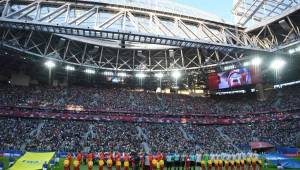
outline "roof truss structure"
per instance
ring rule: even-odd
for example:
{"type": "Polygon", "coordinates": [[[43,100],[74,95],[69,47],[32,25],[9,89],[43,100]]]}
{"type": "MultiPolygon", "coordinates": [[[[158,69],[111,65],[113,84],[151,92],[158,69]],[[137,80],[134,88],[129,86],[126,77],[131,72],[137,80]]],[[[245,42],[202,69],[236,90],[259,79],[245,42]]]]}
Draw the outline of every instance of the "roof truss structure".
{"type": "Polygon", "coordinates": [[[193,70],[201,68],[217,66],[241,61],[249,58],[251,53],[270,53],[281,47],[299,41],[299,21],[300,8],[296,8],[290,13],[273,19],[254,28],[248,29],[224,23],[198,18],[151,10],[145,10],[138,8],[91,2],[79,1],[47,0],[1,0],[0,5],[0,27],[1,39],[1,46],[36,56],[69,64],[109,70],[132,71],[142,70],[147,71],[193,70]]]}
{"type": "Polygon", "coordinates": [[[199,18],[194,18],[156,11],[137,9],[108,4],[104,5],[100,3],[88,3],[71,1],[55,0],[4,0],[0,5],[2,8],[0,20],[1,22],[0,27],[56,33],[97,38],[101,38],[146,43],[181,47],[204,48],[216,48],[226,50],[242,49],[243,50],[257,50],[266,51],[262,48],[257,48],[256,42],[253,38],[249,39],[243,30],[243,28],[228,24],[219,22],[206,20],[199,18]]]}
{"type": "Polygon", "coordinates": [[[269,18],[280,15],[280,14],[294,6],[296,6],[300,4],[300,0],[237,0],[232,10],[232,12],[236,17],[236,23],[239,25],[243,26],[247,25],[250,21],[259,22],[260,22],[269,18]]]}

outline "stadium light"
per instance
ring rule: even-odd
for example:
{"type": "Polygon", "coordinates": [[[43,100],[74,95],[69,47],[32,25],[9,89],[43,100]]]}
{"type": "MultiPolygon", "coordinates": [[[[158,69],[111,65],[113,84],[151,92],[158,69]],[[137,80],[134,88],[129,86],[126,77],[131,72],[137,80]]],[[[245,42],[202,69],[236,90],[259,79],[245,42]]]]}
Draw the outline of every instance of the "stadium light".
{"type": "Polygon", "coordinates": [[[44,63],[47,68],[51,69],[55,67],[56,65],[53,61],[49,60],[50,61],[47,61],[44,63]]]}
{"type": "Polygon", "coordinates": [[[177,80],[181,75],[181,73],[177,70],[176,70],[172,72],[171,76],[177,80]]]}
{"type": "Polygon", "coordinates": [[[247,61],[243,63],[243,66],[246,67],[250,65],[250,62],[247,61]]]}
{"type": "Polygon", "coordinates": [[[270,66],[272,69],[277,70],[282,69],[286,63],[284,60],[280,59],[276,59],[273,61],[272,62],[270,66]]]}
{"type": "Polygon", "coordinates": [[[161,79],[161,77],[162,79],[164,75],[162,74],[164,73],[158,72],[160,73],[156,73],[155,76],[156,77],[161,79]]]}
{"type": "Polygon", "coordinates": [[[256,66],[260,65],[262,63],[262,59],[260,57],[256,57],[252,59],[251,63],[256,66]]]}
{"type": "Polygon", "coordinates": [[[91,69],[85,69],[84,72],[88,74],[95,74],[96,73],[95,70],[91,69]]]}
{"type": "Polygon", "coordinates": [[[67,65],[66,67],[65,65],[65,70],[70,71],[75,71],[75,67],[73,66],[67,65]]]}
{"type": "Polygon", "coordinates": [[[56,65],[53,61],[49,60],[44,63],[47,68],[48,68],[49,72],[48,77],[48,82],[50,86],[51,84],[52,71],[52,67],[53,69],[56,65]]]}
{"type": "Polygon", "coordinates": [[[231,70],[235,68],[235,66],[233,65],[226,65],[228,66],[224,66],[224,70],[231,70]]]}
{"type": "Polygon", "coordinates": [[[297,52],[300,52],[300,46],[296,47],[298,48],[289,49],[288,52],[289,54],[293,54],[297,52]]]}
{"type": "Polygon", "coordinates": [[[290,55],[291,54],[292,54],[296,52],[296,50],[295,49],[291,49],[288,51],[290,55]]]}
{"type": "Polygon", "coordinates": [[[163,73],[159,72],[160,73],[156,73],[155,76],[156,77],[159,79],[159,86],[161,90],[162,83],[162,79],[164,75],[163,73]]]}
{"type": "Polygon", "coordinates": [[[116,76],[122,77],[126,77],[128,75],[124,72],[120,72],[116,74],[118,75],[116,76]]]}
{"type": "Polygon", "coordinates": [[[103,71],[103,75],[108,76],[113,76],[114,74],[114,73],[109,71],[105,71],[104,73],[103,71]]]}
{"type": "Polygon", "coordinates": [[[136,74],[136,77],[142,79],[146,77],[146,74],[142,72],[140,72],[136,74]]]}

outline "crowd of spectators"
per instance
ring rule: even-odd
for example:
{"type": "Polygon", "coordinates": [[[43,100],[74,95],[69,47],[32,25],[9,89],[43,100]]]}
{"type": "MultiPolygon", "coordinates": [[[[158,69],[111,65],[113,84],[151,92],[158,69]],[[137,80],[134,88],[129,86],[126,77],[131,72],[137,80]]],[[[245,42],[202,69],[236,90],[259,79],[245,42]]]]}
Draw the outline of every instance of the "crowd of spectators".
{"type": "Polygon", "coordinates": [[[194,149],[194,142],[185,137],[183,133],[180,129],[180,125],[176,124],[160,124],[154,123],[156,124],[143,124],[142,126],[143,130],[147,137],[147,140],[146,140],[154,152],[155,151],[163,151],[167,152],[176,151],[183,153],[185,151],[190,151],[194,149]]]}
{"type": "Polygon", "coordinates": [[[228,153],[237,151],[229,142],[228,140],[221,136],[222,135],[218,130],[219,126],[212,125],[208,126],[188,125],[184,127],[185,131],[190,134],[192,141],[194,141],[197,146],[202,149],[204,148],[205,151],[211,153],[220,153],[224,152],[228,153]]]}
{"type": "MultiPolygon", "coordinates": [[[[243,124],[233,124],[228,126],[157,122],[156,123],[144,122],[141,115],[140,120],[133,123],[118,121],[98,121],[94,119],[90,120],[77,120],[53,119],[40,118],[36,119],[16,118],[0,118],[0,127],[2,131],[0,138],[0,149],[31,150],[88,151],[116,151],[127,152],[133,150],[139,151],[147,148],[153,151],[169,152],[173,151],[184,152],[200,151],[213,153],[230,152],[237,152],[240,145],[247,145],[253,141],[261,141],[270,143],[274,145],[295,146],[297,134],[300,130],[300,120],[290,120],[280,121],[274,117],[274,121],[243,124]]],[[[87,110],[125,111],[129,113],[154,114],[154,118],[161,113],[180,114],[210,114],[226,115],[272,111],[295,110],[300,108],[300,88],[295,87],[287,88],[277,91],[266,92],[266,101],[257,101],[255,96],[196,97],[174,94],[160,94],[144,91],[136,91],[124,88],[114,89],[105,89],[78,87],[45,87],[41,86],[29,87],[2,86],[0,88],[0,106],[24,106],[32,108],[47,108],[64,109],[69,105],[80,106],[87,110]]]]}
{"type": "Polygon", "coordinates": [[[0,146],[4,148],[1,149],[19,150],[25,144],[26,140],[31,138],[31,132],[35,129],[37,128],[38,122],[37,120],[24,119],[18,118],[19,119],[10,118],[6,118],[2,119],[1,117],[0,122],[0,127],[1,131],[0,140],[0,146]]]}
{"type": "Polygon", "coordinates": [[[70,105],[80,106],[85,109],[90,109],[116,111],[141,112],[145,114],[150,113],[170,113],[174,114],[178,113],[211,114],[223,114],[228,115],[232,114],[249,113],[271,111],[279,111],[287,109],[299,109],[300,103],[300,88],[294,87],[282,89],[278,92],[273,90],[266,92],[266,101],[257,101],[255,95],[250,96],[246,95],[219,97],[196,97],[174,94],[158,94],[154,92],[144,91],[136,91],[124,88],[118,88],[102,89],[96,88],[74,87],[63,88],[61,87],[44,87],[40,86],[30,87],[23,87],[1,86],[0,89],[0,105],[24,106],[47,107],[63,109],[70,105]]]}
{"type": "Polygon", "coordinates": [[[43,120],[38,123],[41,125],[40,131],[38,128],[34,136],[31,140],[27,145],[25,149],[28,150],[52,150],[56,148],[56,149],[61,150],[73,150],[73,148],[77,148],[80,150],[84,149],[83,148],[84,137],[83,135],[88,129],[88,124],[85,124],[81,122],[75,121],[69,120],[71,121],[51,120],[43,120]]]}
{"type": "Polygon", "coordinates": [[[28,150],[44,150],[49,151],[53,150],[66,151],[75,151],[79,150],[84,151],[113,151],[111,150],[126,152],[138,149],[138,151],[141,147],[142,140],[138,137],[136,128],[134,124],[128,123],[100,122],[91,121],[57,120],[51,120],[45,119],[40,122],[42,125],[40,132],[35,134],[27,145],[25,149],[28,150]]]}
{"type": "Polygon", "coordinates": [[[103,122],[99,123],[95,122],[91,125],[91,129],[92,131],[88,135],[86,146],[90,146],[92,151],[112,151],[112,150],[116,151],[127,152],[135,150],[136,151],[140,151],[142,147],[142,137],[138,134],[137,125],[132,123],[116,122],[103,122]]]}
{"type": "Polygon", "coordinates": [[[263,123],[223,126],[219,125],[195,125],[187,124],[143,123],[110,122],[96,121],[83,121],[47,119],[2,118],[0,120],[0,127],[2,131],[0,143],[1,149],[5,149],[43,151],[84,151],[88,152],[107,151],[117,151],[126,152],[147,150],[142,143],[147,143],[150,150],[154,151],[171,152],[177,151],[182,153],[185,152],[195,152],[200,151],[208,153],[231,153],[238,152],[240,144],[249,144],[250,142],[257,141],[267,142],[275,146],[295,146],[296,142],[296,137],[300,130],[300,120],[278,121],[263,123]],[[141,129],[140,133],[138,129],[141,129]]]}
{"type": "Polygon", "coordinates": [[[229,126],[224,126],[222,129],[223,133],[224,133],[228,136],[229,136],[233,143],[238,146],[240,145],[244,145],[248,144],[253,141],[263,141],[269,143],[273,145],[295,146],[297,141],[296,138],[300,131],[300,122],[297,118],[296,120],[282,121],[265,122],[255,123],[244,125],[238,125],[240,124],[229,126]]]}

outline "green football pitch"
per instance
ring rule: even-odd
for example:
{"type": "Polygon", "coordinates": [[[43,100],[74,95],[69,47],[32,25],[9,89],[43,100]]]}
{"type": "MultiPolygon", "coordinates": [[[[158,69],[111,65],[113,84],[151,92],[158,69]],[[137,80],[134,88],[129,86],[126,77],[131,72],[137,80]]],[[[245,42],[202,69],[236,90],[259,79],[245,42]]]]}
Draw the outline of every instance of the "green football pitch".
{"type": "MultiPolygon", "coordinates": [[[[3,157],[0,157],[0,162],[3,162],[4,164],[4,170],[8,170],[9,169],[8,166],[8,159],[3,157]]],[[[63,160],[61,159],[59,163],[59,164],[54,166],[53,170],[63,170],[63,160]]],[[[275,170],[278,168],[272,167],[264,167],[263,170],[275,170]]],[[[80,168],[80,170],[87,170],[87,165],[81,165],[80,168]]],[[[98,165],[94,165],[93,170],[98,170],[98,165]]],[[[200,170],[200,167],[196,167],[196,170],[200,170]]],[[[300,161],[300,158],[298,158],[296,159],[300,161]]],[[[73,170],[73,167],[71,167],[71,170],[73,170]]],[[[104,170],[107,170],[105,166],[104,170]]],[[[49,170],[51,169],[49,168],[48,168],[49,170]]],[[[112,169],[115,170],[115,168],[112,169]]],[[[214,169],[215,168],[211,169],[214,170],[214,169]]],[[[174,170],[176,169],[171,169],[174,170]]],[[[292,169],[295,170],[297,169],[292,169]]],[[[122,167],[121,169],[123,169],[122,167]]],[[[131,170],[131,168],[129,169],[131,170]]],[[[164,169],[166,170],[166,168],[164,169]]],[[[298,168],[297,170],[299,170],[298,168]]]]}

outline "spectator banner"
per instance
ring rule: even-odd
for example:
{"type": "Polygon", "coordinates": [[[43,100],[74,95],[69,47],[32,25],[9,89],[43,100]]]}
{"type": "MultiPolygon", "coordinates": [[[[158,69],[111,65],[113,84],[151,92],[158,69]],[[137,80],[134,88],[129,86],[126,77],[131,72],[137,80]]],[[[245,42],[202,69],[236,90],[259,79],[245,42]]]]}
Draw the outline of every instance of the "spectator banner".
{"type": "Polygon", "coordinates": [[[35,152],[26,152],[21,158],[16,161],[16,163],[8,170],[35,170],[42,169],[43,165],[45,162],[49,163],[49,162],[52,158],[54,156],[55,152],[45,152],[41,153],[35,152]]]}
{"type": "Polygon", "coordinates": [[[250,142],[250,145],[251,149],[263,149],[270,148],[274,147],[274,146],[266,142],[250,142]]]}

